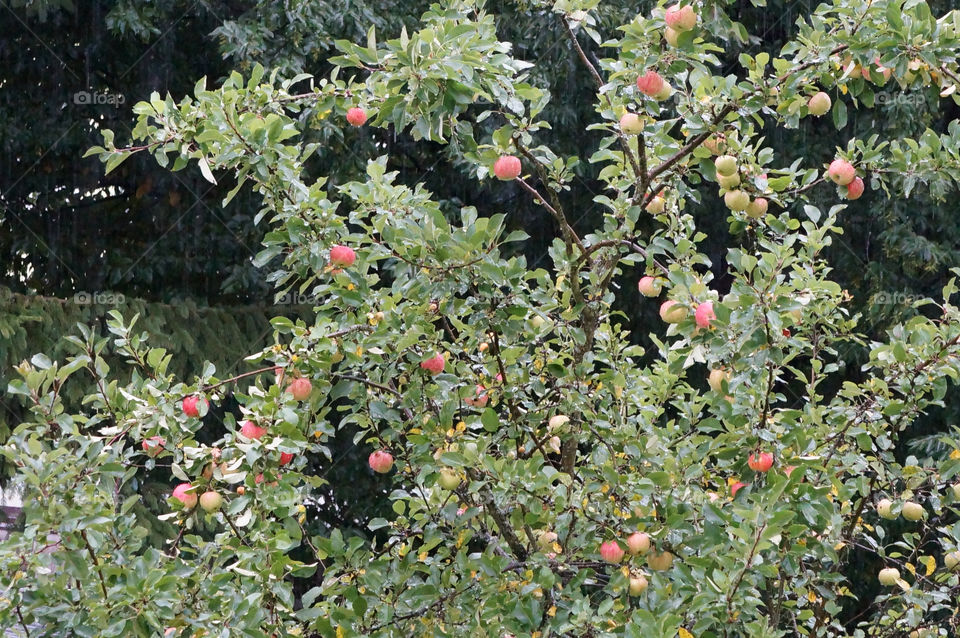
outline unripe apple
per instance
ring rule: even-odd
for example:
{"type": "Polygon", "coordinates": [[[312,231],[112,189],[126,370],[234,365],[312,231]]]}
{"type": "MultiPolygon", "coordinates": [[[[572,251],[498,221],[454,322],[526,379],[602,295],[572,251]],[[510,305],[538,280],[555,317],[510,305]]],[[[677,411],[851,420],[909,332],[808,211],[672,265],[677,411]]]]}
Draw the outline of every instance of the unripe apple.
{"type": "Polygon", "coordinates": [[[877,502],[876,509],[879,516],[890,521],[898,517],[892,512],[892,502],[888,498],[884,498],[877,502]]]}
{"type": "Polygon", "coordinates": [[[654,552],[647,557],[647,563],[651,570],[658,571],[665,571],[671,567],[674,557],[672,553],[665,551],[664,552],[658,553],[654,552]]]}
{"type": "Polygon", "coordinates": [[[680,33],[676,30],[670,27],[667,27],[664,32],[664,38],[668,44],[674,47],[678,46],[678,42],[680,33]]]}
{"type": "Polygon", "coordinates": [[[630,578],[629,585],[629,594],[632,596],[637,596],[643,593],[648,587],[648,581],[643,575],[630,578]]]}
{"type": "Polygon", "coordinates": [[[330,249],[329,258],[330,264],[339,268],[352,266],[356,259],[356,254],[354,250],[347,246],[339,245],[335,245],[330,249]]]}
{"type": "Polygon", "coordinates": [[[860,65],[853,61],[851,57],[848,56],[843,63],[843,70],[845,74],[847,74],[848,79],[859,79],[862,75],[860,65]]]}
{"type": "Polygon", "coordinates": [[[359,107],[353,107],[347,110],[346,116],[347,122],[356,127],[359,127],[366,123],[367,117],[365,110],[359,107]]]}
{"type": "Polygon", "coordinates": [[[711,370],[708,376],[708,385],[714,392],[718,392],[722,391],[722,385],[724,381],[729,382],[731,376],[729,371],[724,368],[718,368],[711,370]]]}
{"type": "Polygon", "coordinates": [[[619,120],[619,124],[622,132],[627,135],[637,135],[643,131],[643,123],[640,117],[634,113],[628,112],[623,114],[619,120]]]}
{"type": "Polygon", "coordinates": [[[768,207],[768,200],[761,197],[750,202],[745,211],[746,215],[751,218],[756,219],[762,218],[767,213],[768,207]]]}
{"type": "Polygon", "coordinates": [[[639,532],[635,532],[629,536],[626,541],[628,550],[631,555],[641,555],[645,554],[649,551],[651,544],[649,535],[647,533],[639,532]]]}
{"type": "Polygon", "coordinates": [[[726,148],[726,139],[724,135],[720,133],[718,133],[709,137],[703,142],[703,146],[714,155],[720,155],[726,148]]]}
{"type": "Polygon", "coordinates": [[[831,163],[828,169],[828,176],[836,185],[845,186],[851,183],[856,177],[856,172],[852,164],[843,159],[838,158],[831,163]]]}
{"type": "Polygon", "coordinates": [[[541,530],[537,536],[537,543],[542,552],[551,552],[555,549],[553,546],[558,540],[558,535],[552,531],[541,530]]]}
{"type": "Polygon", "coordinates": [[[388,452],[381,449],[370,454],[368,461],[370,468],[374,471],[378,473],[384,474],[389,472],[393,465],[393,456],[388,452]]]}
{"type": "Polygon", "coordinates": [[[495,162],[493,168],[494,175],[499,179],[505,181],[509,181],[515,179],[520,175],[522,168],[520,159],[512,155],[505,155],[498,158],[495,162]]]}
{"type": "Polygon", "coordinates": [[[649,69],[644,75],[638,77],[636,81],[637,86],[641,93],[650,97],[655,97],[663,90],[665,83],[661,76],[657,72],[649,69]]]}
{"type": "Polygon", "coordinates": [[[142,447],[144,451],[149,457],[154,458],[159,455],[164,448],[166,442],[164,438],[160,436],[152,436],[142,442],[142,447]]]}
{"type": "Polygon", "coordinates": [[[950,553],[945,554],[944,559],[944,566],[949,570],[953,571],[957,566],[960,562],[960,551],[948,552],[950,553]]]}
{"type": "Polygon", "coordinates": [[[728,176],[717,174],[717,183],[723,188],[727,190],[732,190],[741,184],[741,179],[739,173],[736,172],[728,176]]]}
{"type": "Polygon", "coordinates": [[[443,371],[445,364],[444,358],[442,354],[436,354],[435,356],[424,360],[420,364],[421,368],[428,371],[431,375],[436,375],[443,371]]]}
{"type": "Polygon", "coordinates": [[[600,554],[604,561],[614,564],[619,563],[624,558],[625,552],[616,541],[606,541],[600,545],[600,554]]]}
{"type": "Polygon", "coordinates": [[[647,297],[658,297],[662,288],[662,283],[660,279],[652,276],[643,276],[638,282],[638,289],[641,294],[647,297]]]}
{"type": "Polygon", "coordinates": [[[548,430],[553,434],[557,434],[565,432],[570,421],[570,419],[567,415],[558,414],[550,418],[548,422],[548,430]]]}
{"type": "Polygon", "coordinates": [[[259,440],[267,432],[266,428],[259,426],[248,420],[242,423],[240,430],[240,434],[247,438],[254,440],[259,440]]]}
{"type": "Polygon", "coordinates": [[[691,5],[680,7],[678,3],[667,8],[665,14],[665,23],[671,28],[679,32],[687,31],[693,29],[697,24],[697,15],[691,5]]]}
{"type": "Polygon", "coordinates": [[[553,436],[548,439],[546,447],[550,451],[555,454],[561,454],[562,442],[559,436],[553,436]]]}
{"type": "Polygon", "coordinates": [[[751,453],[748,459],[748,466],[753,470],[759,472],[766,472],[770,470],[774,461],[773,453],[764,452],[758,453],[760,454],[751,453]]]}
{"type": "Polygon", "coordinates": [[[189,483],[181,483],[174,488],[172,495],[172,497],[180,501],[187,509],[192,508],[197,505],[198,498],[195,492],[193,492],[193,486],[189,483]]]}
{"type": "Polygon", "coordinates": [[[460,486],[461,479],[457,472],[450,468],[444,468],[439,472],[438,484],[445,490],[451,491],[460,486]]]}
{"type": "Polygon", "coordinates": [[[667,323],[679,323],[686,319],[688,312],[688,308],[674,300],[666,300],[661,306],[659,312],[661,319],[667,323]]]}
{"type": "Polygon", "coordinates": [[[209,513],[219,510],[222,505],[223,500],[220,494],[215,491],[206,491],[199,498],[199,504],[203,510],[209,513]]]}
{"type": "Polygon", "coordinates": [[[739,190],[733,190],[727,192],[724,196],[725,205],[732,211],[742,212],[746,210],[750,203],[750,197],[745,191],[739,190]]]}
{"type": "Polygon", "coordinates": [[[707,329],[711,327],[711,324],[716,318],[713,307],[712,301],[707,301],[697,305],[695,312],[695,321],[698,328],[707,329]]]}
{"type": "Polygon", "coordinates": [[[312,385],[309,379],[302,377],[298,377],[291,382],[286,391],[291,394],[294,399],[300,401],[307,400],[310,396],[312,392],[312,385]]]}
{"type": "Polygon", "coordinates": [[[915,502],[910,501],[906,501],[901,508],[901,513],[906,520],[913,521],[919,521],[924,517],[925,511],[921,505],[915,502]]]}
{"type": "Polygon", "coordinates": [[[824,92],[818,92],[808,100],[808,106],[809,113],[817,117],[823,116],[825,114],[830,110],[832,103],[829,95],[824,92]]]}
{"type": "Polygon", "coordinates": [[[741,482],[737,482],[730,486],[731,498],[735,498],[738,491],[742,488],[748,485],[742,482],[741,482]]]}
{"type": "Polygon", "coordinates": [[[279,465],[282,466],[289,464],[294,459],[295,455],[291,453],[282,452],[279,461],[279,465]]]}
{"type": "MultiPolygon", "coordinates": [[[[199,407],[200,397],[196,396],[188,396],[183,399],[182,405],[183,413],[190,417],[200,417],[199,407]]],[[[209,407],[209,403],[206,399],[202,399],[207,408],[209,407]]]]}
{"type": "Polygon", "coordinates": [[[663,86],[660,91],[653,96],[654,101],[663,101],[669,99],[672,95],[674,91],[673,87],[668,83],[665,82],[663,86]]]}
{"type": "Polygon", "coordinates": [[[865,186],[863,179],[859,177],[857,177],[847,185],[847,199],[852,201],[860,198],[864,192],[865,186]]]}
{"type": "Polygon", "coordinates": [[[956,483],[951,486],[951,487],[953,494],[955,500],[960,500],[960,483],[956,483]]]}
{"type": "Polygon", "coordinates": [[[665,209],[665,201],[663,197],[659,196],[655,196],[646,206],[646,211],[652,214],[661,214],[665,209]]]}
{"type": "Polygon", "coordinates": [[[539,330],[546,322],[543,316],[538,314],[534,314],[532,318],[530,319],[531,323],[535,329],[539,330]]]}
{"type": "Polygon", "coordinates": [[[738,164],[736,158],[730,155],[723,155],[716,158],[715,163],[715,167],[717,175],[731,176],[738,171],[738,164]]]}
{"type": "Polygon", "coordinates": [[[882,585],[889,586],[895,585],[900,578],[900,572],[895,568],[885,568],[880,570],[877,578],[882,585]]]}

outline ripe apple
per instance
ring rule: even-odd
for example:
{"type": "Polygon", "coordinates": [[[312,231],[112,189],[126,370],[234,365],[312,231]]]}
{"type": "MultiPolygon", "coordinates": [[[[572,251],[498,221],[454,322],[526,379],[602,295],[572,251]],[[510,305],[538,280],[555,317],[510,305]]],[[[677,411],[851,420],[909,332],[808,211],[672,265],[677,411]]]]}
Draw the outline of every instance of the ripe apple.
{"type": "Polygon", "coordinates": [[[671,28],[679,32],[687,31],[693,29],[697,24],[697,15],[692,6],[688,5],[680,7],[678,3],[666,8],[665,17],[666,24],[671,28]]]}
{"type": "Polygon", "coordinates": [[[393,463],[393,456],[388,452],[381,449],[370,454],[368,461],[370,468],[375,472],[383,474],[387,473],[391,470],[393,463]]]}
{"type": "Polygon", "coordinates": [[[948,552],[950,553],[945,554],[944,559],[944,566],[949,570],[953,571],[957,566],[960,562],[960,551],[948,552]]]}
{"type": "Polygon", "coordinates": [[[300,401],[307,400],[310,396],[312,392],[312,385],[309,379],[302,377],[298,377],[291,382],[286,391],[291,394],[294,399],[300,401]]]}
{"type": "MultiPolygon", "coordinates": [[[[461,479],[457,472],[450,468],[444,468],[439,472],[438,484],[445,490],[451,491],[460,486],[461,479]]],[[[372,466],[372,460],[371,462],[371,468],[372,466]]]]}
{"type": "Polygon", "coordinates": [[[436,354],[435,356],[424,360],[420,364],[421,368],[428,371],[431,375],[436,375],[443,371],[445,364],[444,358],[442,354],[436,354]]]}
{"type": "MultiPolygon", "coordinates": [[[[265,478],[263,473],[259,473],[255,478],[255,484],[259,485],[264,482],[265,478]]],[[[278,485],[278,481],[273,481],[267,484],[268,487],[274,487],[278,485]]],[[[282,475],[278,473],[276,478],[280,478],[282,475]]],[[[238,492],[239,494],[239,487],[238,492]]]]}
{"type": "Polygon", "coordinates": [[[645,554],[649,551],[651,544],[649,535],[647,533],[639,532],[635,532],[629,536],[626,541],[628,550],[631,555],[641,555],[645,554]]]}
{"type": "Polygon", "coordinates": [[[852,201],[860,198],[864,192],[865,186],[863,179],[859,177],[857,177],[847,185],[847,199],[852,201]]]}
{"type": "Polygon", "coordinates": [[[282,466],[289,464],[294,459],[295,455],[291,453],[282,452],[279,461],[279,465],[282,466]]]}
{"type": "Polygon", "coordinates": [[[658,297],[662,288],[662,283],[660,279],[652,276],[643,276],[638,282],[638,289],[641,294],[647,297],[658,297]]]}
{"type": "Polygon", "coordinates": [[[353,107],[347,110],[346,116],[347,122],[356,127],[359,127],[366,123],[367,117],[365,110],[359,107],[353,107]]]}
{"type": "Polygon", "coordinates": [[[862,75],[860,65],[853,61],[852,58],[848,56],[842,63],[844,73],[846,74],[848,79],[859,79],[862,75]]]}
{"type": "Polygon", "coordinates": [[[925,511],[921,504],[911,501],[906,501],[901,508],[901,512],[904,518],[910,521],[919,521],[924,517],[925,511]]]}
{"type": "Polygon", "coordinates": [[[888,498],[884,498],[876,503],[876,511],[880,517],[888,520],[892,520],[898,517],[892,512],[892,502],[888,498]]]}
{"type": "Polygon", "coordinates": [[[709,329],[712,323],[716,318],[713,307],[712,301],[706,301],[697,305],[695,312],[695,321],[698,328],[705,329],[709,329]]]}
{"type": "Polygon", "coordinates": [[[845,186],[851,183],[856,177],[856,172],[853,166],[844,159],[838,158],[831,163],[828,169],[828,177],[837,185],[845,186]]]}
{"type": "Polygon", "coordinates": [[[606,541],[600,545],[600,554],[604,561],[614,564],[620,563],[624,557],[625,553],[616,541],[606,541]]]}
{"type": "Polygon", "coordinates": [[[209,513],[219,510],[222,505],[223,500],[220,494],[215,491],[206,491],[199,498],[199,504],[203,510],[209,513]]]}
{"type": "Polygon", "coordinates": [[[152,458],[154,458],[159,455],[164,448],[166,442],[164,438],[160,436],[152,436],[142,442],[142,447],[145,453],[152,458]]]}
{"type": "Polygon", "coordinates": [[[646,206],[646,211],[652,214],[661,214],[665,209],[665,201],[663,197],[659,196],[655,196],[646,206]]]}
{"type": "Polygon", "coordinates": [[[335,245],[330,249],[329,258],[330,264],[339,268],[352,266],[356,259],[356,254],[354,250],[347,246],[339,245],[335,245]]]}
{"type": "Polygon", "coordinates": [[[189,483],[181,483],[174,488],[172,495],[172,497],[178,500],[187,508],[192,508],[197,505],[198,498],[196,494],[193,490],[193,486],[189,483]]]}
{"type": "Polygon", "coordinates": [[[647,563],[651,570],[658,571],[665,571],[671,567],[674,557],[672,553],[665,551],[664,552],[658,553],[654,552],[647,557],[647,563]]]}
{"type": "Polygon", "coordinates": [[[727,192],[724,196],[725,205],[732,211],[745,211],[750,203],[750,197],[745,191],[739,190],[733,190],[727,192]]]}
{"type": "Polygon", "coordinates": [[[666,300],[661,306],[659,312],[661,319],[667,323],[679,323],[686,319],[688,312],[687,307],[674,300],[666,300]]]}
{"type": "Polygon", "coordinates": [[[747,486],[747,484],[740,482],[736,482],[730,487],[731,497],[735,498],[738,491],[742,488],[747,486]]]}
{"type": "Polygon", "coordinates": [[[708,378],[708,386],[715,392],[721,392],[723,381],[729,382],[731,375],[728,369],[722,368],[717,368],[710,371],[708,378]]]}
{"type": "Polygon", "coordinates": [[[739,173],[736,172],[728,176],[717,174],[717,181],[721,187],[728,190],[732,190],[741,184],[741,179],[739,173]]]}
{"type": "Polygon", "coordinates": [[[486,389],[483,385],[477,384],[475,390],[475,396],[465,398],[464,402],[469,405],[475,407],[482,408],[486,406],[490,396],[486,393],[486,389]]]}
{"type": "Polygon", "coordinates": [[[552,531],[541,530],[537,536],[537,543],[540,549],[544,552],[551,552],[555,550],[553,546],[558,540],[558,535],[552,531]]]}
{"type": "Polygon", "coordinates": [[[830,110],[832,103],[829,95],[822,91],[817,93],[809,99],[808,104],[809,113],[817,117],[821,117],[830,110]]]}
{"type": "Polygon", "coordinates": [[[240,430],[240,434],[247,438],[254,440],[259,440],[267,432],[266,428],[259,426],[248,420],[242,423],[240,430]]]}
{"type": "Polygon", "coordinates": [[[678,31],[670,27],[667,27],[664,32],[664,38],[668,44],[674,47],[677,47],[680,34],[678,31]]]}
{"type": "Polygon", "coordinates": [[[753,470],[759,472],[766,472],[770,470],[774,461],[773,453],[764,452],[758,453],[760,454],[751,453],[748,459],[748,466],[753,470]]]}
{"type": "Polygon", "coordinates": [[[495,162],[493,168],[494,175],[499,179],[505,181],[509,181],[515,179],[520,175],[522,168],[520,159],[512,155],[505,155],[498,158],[495,162]]]}
{"type": "Polygon", "coordinates": [[[648,70],[645,74],[637,78],[636,83],[639,90],[645,95],[649,97],[655,97],[662,91],[666,83],[663,79],[656,71],[648,70]]]}
{"type": "MultiPolygon", "coordinates": [[[[198,408],[201,398],[197,396],[188,396],[183,399],[182,405],[183,413],[190,417],[199,417],[200,413],[198,408]]],[[[202,399],[207,408],[209,407],[209,403],[206,399],[202,399]]]]}
{"type": "Polygon", "coordinates": [[[738,164],[736,158],[730,155],[723,155],[716,158],[715,163],[716,174],[728,177],[734,175],[738,170],[738,164]]]}
{"type": "Polygon", "coordinates": [[[860,70],[862,75],[865,80],[874,82],[876,84],[883,84],[891,78],[892,74],[892,69],[887,68],[880,64],[880,58],[875,56],[874,60],[877,76],[872,76],[868,67],[864,67],[860,70]],[[883,78],[882,82],[880,81],[879,77],[883,78]]]}
{"type": "Polygon", "coordinates": [[[895,568],[885,568],[880,570],[877,578],[882,585],[889,586],[895,585],[900,578],[900,572],[895,568]]]}
{"type": "Polygon", "coordinates": [[[643,131],[643,124],[641,119],[636,113],[627,112],[620,118],[619,123],[622,132],[627,135],[637,135],[643,131]]]}
{"type": "Polygon", "coordinates": [[[629,594],[632,596],[637,596],[643,593],[648,587],[648,581],[644,576],[640,575],[641,576],[631,577],[629,583],[629,594]]]}
{"type": "Polygon", "coordinates": [[[768,202],[765,198],[759,197],[750,202],[745,211],[746,215],[751,218],[756,219],[762,218],[767,213],[768,207],[768,202]]]}

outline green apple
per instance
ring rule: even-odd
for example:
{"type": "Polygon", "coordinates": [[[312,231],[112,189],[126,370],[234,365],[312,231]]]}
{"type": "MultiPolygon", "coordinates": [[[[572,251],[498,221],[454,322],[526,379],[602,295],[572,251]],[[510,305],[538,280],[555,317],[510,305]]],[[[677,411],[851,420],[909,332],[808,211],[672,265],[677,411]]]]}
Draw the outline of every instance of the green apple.
{"type": "Polygon", "coordinates": [[[629,592],[631,596],[638,596],[646,590],[648,586],[648,581],[643,575],[630,578],[629,585],[629,592]]]}
{"type": "Polygon", "coordinates": [[[445,490],[451,491],[457,488],[461,483],[461,476],[451,468],[444,468],[439,472],[438,484],[445,490]]]}
{"type": "Polygon", "coordinates": [[[885,519],[892,520],[897,518],[897,515],[892,512],[892,503],[888,498],[883,498],[876,504],[876,510],[879,516],[885,519]]]}
{"type": "Polygon", "coordinates": [[[910,521],[918,521],[924,518],[925,513],[924,509],[919,503],[908,501],[903,504],[901,512],[904,518],[910,521]]]}
{"type": "Polygon", "coordinates": [[[900,578],[900,572],[895,568],[885,568],[880,570],[878,577],[879,582],[884,585],[889,586],[895,585],[900,578]]]}

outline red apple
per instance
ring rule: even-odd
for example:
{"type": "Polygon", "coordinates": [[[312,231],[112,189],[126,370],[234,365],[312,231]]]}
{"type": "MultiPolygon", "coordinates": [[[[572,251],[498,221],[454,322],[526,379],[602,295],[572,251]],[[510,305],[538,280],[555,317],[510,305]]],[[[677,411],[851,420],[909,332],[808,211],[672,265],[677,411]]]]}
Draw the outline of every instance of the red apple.
{"type": "Polygon", "coordinates": [[[748,459],[748,466],[753,470],[759,472],[766,472],[770,470],[774,462],[774,458],[772,454],[767,452],[762,452],[758,454],[752,452],[748,459]]]}
{"type": "Polygon", "coordinates": [[[302,377],[298,377],[291,382],[286,391],[291,394],[295,400],[301,401],[306,400],[309,398],[312,392],[312,385],[309,379],[302,377]]]}
{"type": "Polygon", "coordinates": [[[436,375],[443,371],[445,364],[444,358],[442,354],[436,354],[434,357],[426,359],[420,363],[420,367],[428,371],[433,375],[436,375]]]}
{"type": "Polygon", "coordinates": [[[600,554],[604,561],[614,564],[621,562],[624,557],[625,553],[616,541],[608,541],[601,544],[600,549],[600,554]]]}
{"type": "Polygon", "coordinates": [[[479,384],[475,387],[475,396],[465,398],[464,402],[471,406],[481,408],[485,407],[488,403],[489,397],[484,386],[479,384]]]}
{"type": "Polygon", "coordinates": [[[356,259],[356,254],[354,250],[348,246],[336,245],[330,248],[330,264],[339,268],[352,266],[356,259]]]}
{"type": "Polygon", "coordinates": [[[831,180],[838,185],[845,186],[851,183],[856,177],[856,172],[852,164],[843,159],[838,158],[831,163],[828,169],[828,175],[831,180]]]}
{"type": "Polygon", "coordinates": [[[248,420],[241,424],[240,432],[244,437],[255,440],[260,439],[267,432],[266,428],[259,426],[248,420]]]}
{"type": "Polygon", "coordinates": [[[649,97],[654,97],[660,94],[666,84],[662,78],[656,71],[649,70],[643,75],[638,77],[636,83],[639,90],[645,95],[649,97]]]}
{"type": "MultiPolygon", "coordinates": [[[[183,413],[190,417],[198,417],[200,413],[198,405],[201,398],[197,396],[188,396],[183,399],[182,405],[183,413]]],[[[205,405],[209,408],[209,403],[206,399],[202,399],[205,405]]]]}
{"type": "Polygon", "coordinates": [[[740,482],[736,482],[730,487],[731,497],[735,498],[738,491],[742,488],[747,486],[747,484],[740,482]]]}
{"type": "Polygon", "coordinates": [[[645,209],[648,212],[655,215],[663,213],[665,209],[665,201],[663,197],[659,196],[656,196],[650,200],[645,209]]]}
{"type": "Polygon", "coordinates": [[[640,532],[636,532],[627,537],[627,546],[628,550],[631,555],[646,554],[650,548],[650,538],[648,534],[640,532]]]}
{"type": "Polygon", "coordinates": [[[665,20],[668,27],[679,32],[687,31],[693,29],[697,23],[697,15],[691,5],[680,7],[678,3],[667,8],[665,14],[665,20]]]}
{"type": "Polygon", "coordinates": [[[152,436],[142,442],[142,447],[146,454],[151,457],[157,457],[163,449],[166,443],[165,439],[160,436],[152,436]]]}
{"type": "Polygon", "coordinates": [[[197,504],[198,498],[195,492],[193,492],[193,486],[189,483],[181,483],[174,488],[172,495],[172,497],[178,500],[187,508],[192,508],[197,504]]]}
{"type": "Polygon", "coordinates": [[[383,474],[388,473],[392,468],[394,459],[389,452],[383,450],[379,450],[370,454],[368,461],[370,468],[375,472],[383,474]]]}
{"type": "Polygon", "coordinates": [[[658,278],[651,276],[643,276],[638,282],[638,289],[640,293],[647,297],[654,297],[659,296],[662,287],[662,283],[658,278]]]}
{"type": "Polygon", "coordinates": [[[860,198],[864,192],[865,186],[863,179],[859,177],[857,177],[847,185],[847,199],[852,201],[860,198]]]}
{"type": "Polygon", "coordinates": [[[505,155],[498,158],[495,162],[493,168],[494,175],[501,180],[508,181],[515,179],[520,175],[522,168],[520,159],[515,156],[509,155],[505,155]]]}
{"type": "Polygon", "coordinates": [[[281,466],[289,464],[293,460],[295,455],[292,453],[288,453],[285,452],[281,453],[279,463],[281,466]]]}
{"type": "Polygon", "coordinates": [[[713,307],[713,303],[710,300],[699,304],[695,311],[695,320],[698,327],[704,329],[710,328],[712,321],[716,319],[713,307]]]}
{"type": "Polygon", "coordinates": [[[768,209],[768,200],[761,197],[752,201],[746,208],[745,213],[748,217],[755,219],[762,218],[766,213],[768,209]]]}
{"type": "Polygon", "coordinates": [[[356,127],[363,126],[367,120],[367,115],[364,109],[357,107],[353,107],[347,110],[346,117],[347,121],[352,125],[356,127]]]}

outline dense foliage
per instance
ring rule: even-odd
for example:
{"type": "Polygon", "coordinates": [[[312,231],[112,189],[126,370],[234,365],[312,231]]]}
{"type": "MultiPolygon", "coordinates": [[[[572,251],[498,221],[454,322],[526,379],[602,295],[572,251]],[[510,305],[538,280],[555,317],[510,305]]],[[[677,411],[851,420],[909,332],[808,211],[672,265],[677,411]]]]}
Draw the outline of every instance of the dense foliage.
{"type": "Polygon", "coordinates": [[[953,480],[960,467],[960,444],[951,432],[925,453],[905,455],[897,443],[921,414],[941,406],[960,370],[960,316],[953,282],[883,335],[865,335],[825,256],[844,234],[857,178],[873,201],[904,207],[917,193],[938,202],[955,193],[960,174],[960,123],[896,139],[851,130],[851,117],[875,107],[878,95],[920,94],[930,103],[956,99],[960,12],[937,17],[923,1],[836,1],[809,12],[777,55],[744,53],[728,68],[718,54],[750,38],[727,2],[696,3],[677,16],[653,7],[612,29],[589,0],[530,1],[525,8],[559,26],[596,101],[590,121],[562,133],[593,144],[582,157],[551,147],[551,97],[479,1],[451,0],[426,11],[419,27],[338,43],[329,76],[284,78],[259,66],[216,83],[199,81],[188,98],[154,96],[132,107],[138,119],[126,148],[109,129],[93,151],[114,171],[147,154],[174,170],[192,166],[210,184],[230,183],[223,202],[253,191],[269,229],[257,258],[279,294],[307,294],[317,315],[310,320],[272,319],[274,344],[250,350],[249,370],[234,375],[209,364],[193,379],[174,374],[170,353],[128,316],[111,312],[108,338],[82,325],[60,358],[39,354],[21,365],[9,391],[30,405],[30,415],[2,450],[28,488],[25,529],[0,549],[0,569],[15,576],[1,593],[0,627],[41,625],[40,635],[153,635],[167,628],[184,635],[445,635],[604,636],[953,635],[960,537],[953,480]],[[529,234],[509,227],[507,217],[434,195],[424,184],[403,182],[387,145],[358,144],[366,174],[357,180],[314,178],[324,147],[314,131],[333,127],[359,139],[381,129],[427,156],[442,153],[459,171],[541,209],[539,231],[555,234],[545,260],[534,264],[514,248],[529,234]],[[346,431],[367,447],[393,509],[364,521],[367,530],[312,532],[306,508],[331,496],[321,468],[340,462],[330,446],[346,431]],[[831,118],[841,146],[799,156],[769,146],[770,131],[791,131],[818,113],[831,118]],[[175,477],[167,537],[158,542],[143,521],[141,476],[159,468],[175,477]],[[668,327],[639,336],[617,303],[639,281],[668,327]],[[232,387],[236,407],[223,412],[224,433],[209,437],[207,411],[220,409],[232,387]],[[595,176],[592,213],[578,199],[585,164],[595,176]],[[79,407],[63,402],[75,382],[92,389],[79,407]],[[292,582],[310,576],[316,585],[303,593],[292,582]]]}

